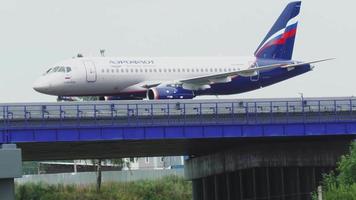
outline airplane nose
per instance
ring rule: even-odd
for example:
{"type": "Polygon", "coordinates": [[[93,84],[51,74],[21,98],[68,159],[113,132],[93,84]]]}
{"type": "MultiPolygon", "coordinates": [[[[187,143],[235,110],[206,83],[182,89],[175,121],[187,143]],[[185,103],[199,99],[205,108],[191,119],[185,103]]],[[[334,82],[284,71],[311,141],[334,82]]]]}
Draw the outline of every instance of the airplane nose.
{"type": "Polygon", "coordinates": [[[42,93],[46,93],[49,89],[50,86],[46,82],[41,79],[40,79],[36,81],[35,82],[33,85],[33,89],[38,92],[42,93]]]}

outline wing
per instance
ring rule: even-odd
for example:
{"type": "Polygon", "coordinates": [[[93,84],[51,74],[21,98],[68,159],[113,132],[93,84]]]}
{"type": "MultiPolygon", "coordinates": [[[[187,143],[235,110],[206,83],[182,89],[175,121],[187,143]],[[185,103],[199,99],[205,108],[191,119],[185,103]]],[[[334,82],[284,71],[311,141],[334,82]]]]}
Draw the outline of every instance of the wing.
{"type": "Polygon", "coordinates": [[[247,77],[256,75],[260,72],[266,71],[278,68],[288,68],[290,69],[306,65],[307,64],[312,64],[329,60],[333,59],[325,59],[323,60],[319,60],[308,62],[303,62],[288,64],[276,64],[265,66],[252,68],[230,72],[224,73],[215,74],[211,75],[192,78],[189,79],[165,81],[160,80],[144,81],[136,84],[124,89],[122,92],[128,91],[132,91],[147,90],[154,87],[162,86],[166,84],[182,85],[183,89],[197,90],[201,90],[205,89],[210,88],[210,85],[218,83],[226,83],[231,81],[233,77],[238,76],[247,77]]]}
{"type": "Polygon", "coordinates": [[[156,87],[162,84],[163,82],[158,80],[156,81],[146,81],[140,82],[136,84],[130,86],[120,91],[120,92],[124,92],[139,91],[147,90],[151,88],[156,87]]]}
{"type": "Polygon", "coordinates": [[[219,83],[224,83],[229,82],[231,81],[233,77],[238,76],[246,77],[253,76],[257,75],[260,72],[266,71],[278,68],[286,68],[290,69],[299,67],[303,66],[307,64],[311,64],[332,60],[333,58],[331,59],[327,59],[319,60],[308,62],[303,62],[288,64],[274,64],[260,67],[256,67],[243,70],[236,71],[211,75],[192,78],[188,79],[181,80],[179,81],[182,85],[183,83],[183,88],[188,89],[194,89],[192,90],[210,88],[211,83],[212,84],[219,83]]]}

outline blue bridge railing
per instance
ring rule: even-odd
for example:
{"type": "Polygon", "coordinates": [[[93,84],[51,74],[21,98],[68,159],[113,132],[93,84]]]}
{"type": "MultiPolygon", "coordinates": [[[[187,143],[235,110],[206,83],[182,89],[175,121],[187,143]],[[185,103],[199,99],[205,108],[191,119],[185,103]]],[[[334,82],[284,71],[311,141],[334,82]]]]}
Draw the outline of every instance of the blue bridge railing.
{"type": "Polygon", "coordinates": [[[133,101],[85,102],[65,102],[41,104],[40,103],[30,104],[0,104],[0,130],[31,128],[81,127],[92,126],[149,126],[211,124],[238,124],[242,125],[255,124],[278,124],[332,122],[352,122],[356,121],[356,98],[339,98],[337,99],[310,99],[300,100],[296,99],[286,100],[210,100],[206,101],[202,100],[166,101],[133,101]]]}

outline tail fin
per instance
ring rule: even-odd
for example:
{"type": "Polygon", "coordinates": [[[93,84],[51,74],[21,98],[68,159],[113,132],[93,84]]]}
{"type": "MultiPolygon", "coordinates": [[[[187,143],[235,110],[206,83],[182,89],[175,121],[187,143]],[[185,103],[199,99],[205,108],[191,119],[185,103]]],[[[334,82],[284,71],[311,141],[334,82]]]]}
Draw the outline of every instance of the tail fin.
{"type": "Polygon", "coordinates": [[[259,46],[255,52],[255,57],[259,58],[289,60],[293,59],[292,58],[293,51],[298,22],[297,19],[300,11],[301,1],[293,2],[288,4],[282,13],[266,36],[259,46]]]}

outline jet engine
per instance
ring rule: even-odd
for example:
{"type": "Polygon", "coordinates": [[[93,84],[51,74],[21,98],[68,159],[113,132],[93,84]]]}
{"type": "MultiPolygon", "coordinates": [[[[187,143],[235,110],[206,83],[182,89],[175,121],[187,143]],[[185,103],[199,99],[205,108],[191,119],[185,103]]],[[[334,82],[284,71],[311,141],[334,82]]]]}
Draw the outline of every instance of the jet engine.
{"type": "Polygon", "coordinates": [[[190,90],[184,89],[180,86],[170,85],[166,85],[164,86],[160,86],[152,88],[147,91],[147,97],[149,100],[158,99],[191,99],[195,97],[194,91],[190,90]]]}

